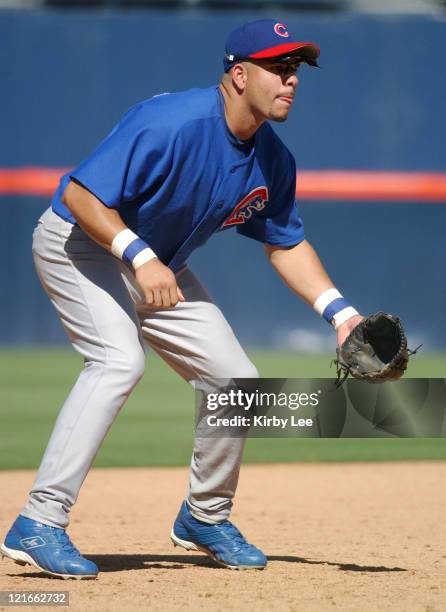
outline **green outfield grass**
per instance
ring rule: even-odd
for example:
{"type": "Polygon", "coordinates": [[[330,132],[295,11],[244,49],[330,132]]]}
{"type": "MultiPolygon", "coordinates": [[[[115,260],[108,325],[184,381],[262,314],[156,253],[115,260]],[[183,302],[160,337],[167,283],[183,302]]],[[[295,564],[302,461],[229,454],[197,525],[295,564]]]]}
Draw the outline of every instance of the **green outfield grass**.
{"type": "MultiPolygon", "coordinates": [[[[82,365],[82,360],[72,349],[60,349],[0,350],[0,469],[34,468],[38,465],[57,414],[82,365]]],[[[194,398],[192,388],[174,373],[154,354],[150,352],[145,376],[118,417],[96,460],[95,466],[171,466],[188,464],[193,441],[194,398]]],[[[385,460],[430,459],[446,459],[446,441],[442,439],[255,439],[247,442],[244,462],[385,460]]],[[[329,356],[301,356],[291,353],[254,350],[249,352],[263,377],[334,377],[329,356]]],[[[446,377],[446,354],[418,356],[412,359],[407,375],[413,377],[446,377]]]]}

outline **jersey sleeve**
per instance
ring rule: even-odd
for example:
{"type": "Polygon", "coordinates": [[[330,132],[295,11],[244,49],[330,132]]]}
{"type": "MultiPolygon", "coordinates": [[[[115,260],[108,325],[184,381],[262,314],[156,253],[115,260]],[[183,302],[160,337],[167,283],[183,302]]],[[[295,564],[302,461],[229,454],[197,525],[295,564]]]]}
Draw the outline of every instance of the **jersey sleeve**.
{"type": "Polygon", "coordinates": [[[88,157],[70,174],[70,178],[82,185],[97,197],[107,207],[118,208],[127,202],[135,199],[142,194],[146,193],[163,179],[167,172],[172,148],[170,129],[152,129],[157,123],[156,113],[148,111],[148,107],[143,104],[130,108],[112,131],[99,145],[93,153],[88,157]]]}
{"type": "Polygon", "coordinates": [[[305,237],[304,227],[299,212],[295,195],[296,187],[296,168],[294,160],[290,153],[286,166],[286,172],[282,172],[281,178],[277,185],[272,185],[268,204],[264,210],[252,216],[250,220],[237,227],[237,232],[243,235],[264,243],[279,246],[294,246],[303,241],[305,237]]]}

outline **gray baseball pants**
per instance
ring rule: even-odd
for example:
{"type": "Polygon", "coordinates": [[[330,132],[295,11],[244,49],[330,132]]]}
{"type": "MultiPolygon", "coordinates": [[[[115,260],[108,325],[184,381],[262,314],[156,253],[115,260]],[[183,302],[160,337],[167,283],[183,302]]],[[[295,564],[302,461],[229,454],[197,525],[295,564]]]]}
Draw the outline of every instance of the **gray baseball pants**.
{"type": "MultiPolygon", "coordinates": [[[[44,288],[55,307],[73,346],[84,358],[84,368],[62,407],[22,514],[46,524],[64,528],[68,525],[70,510],[101,444],[119,411],[145,371],[144,340],[177,372],[197,388],[215,378],[258,377],[256,369],[244,352],[225,318],[193,273],[186,267],[177,272],[177,281],[187,301],[169,309],[158,309],[145,305],[132,270],[92,240],[78,227],[63,220],[48,209],[41,217],[34,232],[33,254],[38,275],[44,288]]],[[[221,522],[229,516],[238,479],[245,438],[205,438],[195,437],[187,498],[193,515],[198,519],[211,523],[221,522]]]]}

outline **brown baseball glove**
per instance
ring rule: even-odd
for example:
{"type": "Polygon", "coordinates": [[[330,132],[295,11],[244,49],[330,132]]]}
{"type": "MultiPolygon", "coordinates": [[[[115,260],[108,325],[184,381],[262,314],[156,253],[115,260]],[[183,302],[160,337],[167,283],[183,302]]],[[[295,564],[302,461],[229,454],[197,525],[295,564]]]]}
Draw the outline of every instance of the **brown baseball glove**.
{"type": "Polygon", "coordinates": [[[399,379],[404,373],[407,367],[409,357],[412,352],[407,349],[407,339],[399,318],[383,312],[378,312],[367,317],[356,326],[337,351],[336,363],[339,386],[346,379],[349,374],[355,378],[361,379],[371,383],[381,383],[386,381],[399,379]]]}

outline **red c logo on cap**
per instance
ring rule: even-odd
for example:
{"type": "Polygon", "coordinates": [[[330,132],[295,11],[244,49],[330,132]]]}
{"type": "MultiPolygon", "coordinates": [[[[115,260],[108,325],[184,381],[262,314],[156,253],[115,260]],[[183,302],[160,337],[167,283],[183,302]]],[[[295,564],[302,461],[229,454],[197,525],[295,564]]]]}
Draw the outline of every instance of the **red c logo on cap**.
{"type": "Polygon", "coordinates": [[[289,37],[289,34],[287,30],[285,25],[281,23],[276,23],[274,26],[274,32],[278,35],[284,37],[289,37]]]}

